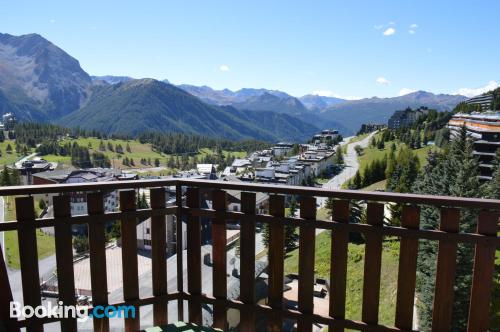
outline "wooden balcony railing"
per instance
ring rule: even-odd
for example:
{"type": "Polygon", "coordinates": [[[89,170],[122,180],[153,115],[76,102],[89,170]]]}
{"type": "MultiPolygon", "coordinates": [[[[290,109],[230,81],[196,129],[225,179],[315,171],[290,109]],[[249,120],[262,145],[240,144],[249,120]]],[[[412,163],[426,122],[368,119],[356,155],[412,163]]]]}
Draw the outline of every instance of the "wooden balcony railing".
{"type": "MultiPolygon", "coordinates": [[[[500,247],[500,239],[497,235],[500,200],[495,200],[340,190],[335,191],[313,188],[195,180],[149,180],[67,185],[8,187],[0,188],[0,196],[15,196],[16,220],[0,224],[0,232],[17,231],[18,238],[24,305],[41,305],[36,233],[37,228],[54,227],[59,297],[65,304],[75,304],[75,283],[73,265],[71,225],[88,224],[92,297],[94,306],[108,304],[105,245],[105,221],[121,220],[123,284],[124,302],[113,305],[131,304],[137,307],[153,305],[154,325],[168,324],[167,302],[177,301],[178,319],[202,325],[202,304],[213,305],[213,326],[225,329],[228,308],[240,310],[240,331],[254,331],[257,314],[266,316],[268,331],[281,331],[285,318],[297,321],[299,331],[311,331],[313,324],[323,324],[338,332],[344,329],[380,331],[412,331],[419,239],[439,242],[432,323],[433,331],[446,331],[450,329],[452,311],[457,244],[466,243],[475,246],[475,254],[467,331],[488,331],[496,248],[500,247]],[[385,326],[378,324],[382,244],[384,236],[400,237],[400,247],[395,326],[385,326]],[[366,238],[361,322],[345,318],[348,239],[349,232],[363,233],[366,238]],[[316,229],[332,230],[330,290],[328,316],[314,313],[313,298],[316,229]],[[299,226],[298,310],[284,307],[283,289],[284,270],[284,225],[299,226]],[[139,297],[136,220],[152,217],[152,297],[139,297]],[[226,271],[226,223],[228,219],[241,221],[241,239],[240,296],[238,300],[228,300],[226,271]],[[255,223],[269,223],[269,256],[267,304],[257,304],[254,297],[255,275],[255,223]],[[183,261],[183,232],[177,232],[177,291],[167,292],[166,243],[165,215],[176,215],[177,223],[185,217],[187,224],[187,260],[183,261]],[[213,279],[212,295],[204,294],[202,290],[200,218],[208,218],[212,221],[213,279]],[[420,206],[433,206],[441,209],[440,229],[420,229],[420,206]],[[54,218],[35,218],[34,194],[53,194],[54,218]],[[349,224],[349,200],[363,200],[367,202],[367,224],[349,224]],[[465,208],[478,210],[477,231],[473,233],[459,233],[460,211],[465,208]],[[401,227],[388,226],[383,223],[385,202],[403,204],[401,227]],[[88,215],[71,216],[69,192],[87,192],[88,215]],[[332,220],[316,220],[316,197],[335,197],[332,220]],[[105,213],[102,192],[120,189],[120,211],[105,213]],[[299,195],[300,218],[284,218],[285,195],[299,195]],[[227,211],[225,190],[241,190],[241,212],[227,211]],[[150,188],[151,209],[136,209],[136,190],[140,188],[150,188]],[[256,192],[269,193],[269,214],[255,214],[256,192]],[[177,206],[166,207],[165,187],[175,186],[177,206]],[[211,193],[212,209],[201,208],[200,191],[211,193]],[[187,264],[187,289],[184,289],[183,270],[187,264]],[[188,313],[184,314],[184,300],[188,303],[188,313]],[[185,205],[180,203],[185,193],[185,205]]],[[[42,331],[44,325],[59,320],[54,318],[16,320],[9,318],[9,303],[12,299],[5,263],[0,257],[0,330],[14,331],[24,327],[29,331],[42,331]]],[[[123,320],[127,331],[140,330],[140,316],[123,320]]],[[[62,331],[76,331],[76,319],[64,319],[60,321],[62,331]]],[[[94,330],[109,331],[109,320],[94,318],[94,330]]]]}

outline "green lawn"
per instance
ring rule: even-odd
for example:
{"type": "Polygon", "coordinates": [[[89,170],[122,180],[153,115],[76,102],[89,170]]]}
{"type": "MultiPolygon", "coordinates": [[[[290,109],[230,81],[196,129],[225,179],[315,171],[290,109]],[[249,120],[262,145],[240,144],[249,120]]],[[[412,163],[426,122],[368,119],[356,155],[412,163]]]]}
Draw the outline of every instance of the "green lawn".
{"type": "Polygon", "coordinates": [[[12,164],[22,157],[22,155],[17,154],[15,151],[15,142],[11,140],[5,140],[4,142],[0,142],[0,149],[1,153],[0,162],[0,167],[3,167],[4,165],[8,165],[12,164]],[[11,145],[12,149],[12,153],[7,153],[6,151],[9,144],[11,145]]]}
{"type": "MultiPolygon", "coordinates": [[[[19,247],[17,231],[9,231],[5,233],[5,248],[7,263],[11,269],[20,269],[19,252],[19,247]]],[[[36,234],[37,240],[38,258],[41,259],[54,254],[55,250],[55,242],[53,237],[44,233],[39,229],[37,229],[36,234]]],[[[5,220],[10,221],[15,220],[15,204],[14,197],[5,197],[5,220]]],[[[34,210],[39,210],[37,206],[34,210]]],[[[39,202],[35,202],[36,205],[39,202]]]]}
{"type": "MultiPolygon", "coordinates": [[[[382,324],[394,325],[396,293],[397,287],[398,256],[399,252],[399,242],[395,242],[386,241],[383,248],[382,263],[380,301],[379,320],[382,324]]],[[[348,251],[348,261],[346,307],[346,318],[357,320],[361,320],[362,297],[364,266],[364,256],[365,244],[354,244],[350,243],[348,251]]],[[[330,271],[331,236],[329,231],[325,231],[316,237],[315,272],[317,276],[329,279],[330,271]]],[[[288,254],[285,260],[285,273],[298,273],[298,249],[288,254]]]]}

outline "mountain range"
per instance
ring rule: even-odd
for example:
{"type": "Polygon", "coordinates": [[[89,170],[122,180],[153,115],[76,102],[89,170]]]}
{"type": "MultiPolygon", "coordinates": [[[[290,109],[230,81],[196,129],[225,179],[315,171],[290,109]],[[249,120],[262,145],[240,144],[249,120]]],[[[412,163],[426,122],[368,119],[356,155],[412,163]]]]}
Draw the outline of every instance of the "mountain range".
{"type": "Polygon", "coordinates": [[[343,135],[350,135],[356,132],[363,122],[384,123],[396,109],[424,106],[441,110],[450,110],[466,97],[455,95],[436,95],[429,92],[420,91],[403,96],[391,98],[367,98],[359,100],[346,100],[338,98],[310,95],[298,98],[281,91],[249,88],[232,91],[228,89],[216,90],[206,86],[181,85],[173,86],[168,80],[136,79],[126,76],[90,76],[80,66],[79,62],[57,46],[37,34],[15,36],[0,33],[0,113],[13,112],[20,121],[36,121],[60,123],[65,125],[100,130],[110,133],[135,134],[146,131],[176,131],[238,139],[254,138],[272,141],[281,140],[305,140],[318,130],[326,128],[339,129],[343,135]]]}

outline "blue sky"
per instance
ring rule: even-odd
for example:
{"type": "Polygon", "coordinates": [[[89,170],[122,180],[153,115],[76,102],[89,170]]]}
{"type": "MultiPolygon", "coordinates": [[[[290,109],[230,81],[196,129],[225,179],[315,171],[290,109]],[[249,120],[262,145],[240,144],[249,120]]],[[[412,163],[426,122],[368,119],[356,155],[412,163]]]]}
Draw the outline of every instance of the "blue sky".
{"type": "Polygon", "coordinates": [[[499,19],[500,1],[291,1],[187,1],[113,1],[109,0],[65,1],[0,1],[0,32],[14,34],[39,33],[78,59],[85,70],[94,75],[128,75],[136,78],[147,77],[167,79],[176,84],[184,83],[234,89],[246,87],[278,89],[297,96],[313,92],[344,97],[394,96],[413,90],[425,90],[437,93],[476,93],[486,86],[495,87],[500,80],[500,23],[499,19]]]}

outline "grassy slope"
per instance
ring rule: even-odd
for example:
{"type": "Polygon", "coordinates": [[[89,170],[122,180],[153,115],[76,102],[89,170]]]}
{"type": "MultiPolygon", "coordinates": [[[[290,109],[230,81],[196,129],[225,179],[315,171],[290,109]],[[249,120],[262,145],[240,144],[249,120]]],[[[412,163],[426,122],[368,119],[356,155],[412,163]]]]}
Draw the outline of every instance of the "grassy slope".
{"type": "MultiPolygon", "coordinates": [[[[394,325],[398,262],[399,244],[386,241],[384,244],[384,248],[382,256],[382,267],[379,320],[383,324],[394,325]]],[[[361,320],[362,289],[363,285],[364,263],[364,244],[353,244],[349,244],[347,282],[346,315],[347,319],[361,320]]],[[[326,231],[317,236],[316,241],[315,272],[318,277],[329,278],[330,272],[330,261],[331,239],[330,232],[326,231]]],[[[288,254],[285,263],[285,273],[294,273],[298,272],[298,249],[288,254]]]]}
{"type": "MultiPolygon", "coordinates": [[[[166,165],[168,155],[161,153],[152,150],[151,144],[144,143],[134,140],[127,141],[118,139],[103,140],[107,151],[99,151],[99,147],[100,139],[96,138],[79,138],[77,139],[66,139],[60,143],[63,144],[67,142],[71,143],[75,142],[82,146],[87,147],[90,142],[91,146],[90,152],[94,151],[103,152],[112,162],[115,158],[114,164],[116,168],[130,168],[123,165],[121,159],[125,157],[133,158],[136,166],[142,168],[153,167],[155,158],[159,158],[161,167],[166,165]],[[124,148],[124,154],[120,155],[115,152],[107,150],[107,146],[108,142],[112,144],[113,148],[119,144],[124,148]],[[150,158],[153,166],[139,164],[142,158],[146,159],[150,158]],[[131,151],[130,153],[126,151],[127,142],[130,145],[131,151]]],[[[2,156],[0,159],[0,166],[7,164],[11,164],[23,156],[14,153],[8,155],[5,151],[9,142],[14,150],[15,146],[14,141],[7,141],[0,143],[0,149],[2,152],[2,156]]],[[[60,164],[58,168],[62,168],[71,166],[71,157],[50,154],[42,157],[50,162],[56,162],[60,164]]],[[[242,158],[248,154],[244,151],[223,151],[225,156],[231,155],[237,158],[242,158]]],[[[213,154],[212,149],[204,148],[197,153],[198,160],[208,154],[213,154]]]]}
{"type": "Polygon", "coordinates": [[[11,140],[5,140],[4,142],[0,142],[0,151],[2,152],[2,156],[0,158],[0,167],[3,167],[6,163],[7,165],[12,164],[22,157],[22,156],[17,154],[15,151],[15,142],[11,140]],[[8,144],[10,144],[13,150],[10,154],[6,152],[6,149],[8,144]]]}
{"type": "MultiPolygon", "coordinates": [[[[16,231],[9,231],[5,233],[5,247],[7,263],[11,269],[20,269],[19,254],[19,245],[16,231]]],[[[53,237],[42,232],[38,229],[36,232],[37,240],[38,258],[41,259],[49,256],[55,253],[55,242],[53,237]]],[[[10,221],[15,220],[15,202],[14,197],[5,197],[5,220],[10,221]]],[[[39,211],[38,207],[35,208],[36,212],[39,211]]]]}
{"type": "MultiPolygon", "coordinates": [[[[364,150],[362,155],[358,158],[360,163],[360,169],[363,171],[369,163],[375,160],[382,159],[388,152],[392,143],[395,143],[398,151],[404,144],[396,140],[394,141],[390,141],[385,143],[385,149],[377,149],[379,148],[369,146],[364,150]]],[[[428,152],[434,149],[438,149],[438,147],[432,146],[426,146],[419,149],[412,150],[418,157],[420,161],[420,165],[423,167],[425,165],[428,152]]],[[[378,140],[380,138],[380,134],[376,134],[375,136],[378,140]]]]}
{"type": "MultiPolygon", "coordinates": [[[[131,149],[131,153],[127,152],[126,149],[127,141],[123,140],[115,139],[103,140],[106,150],[107,151],[99,151],[99,147],[100,139],[96,138],[79,138],[77,139],[67,139],[61,142],[62,145],[67,142],[71,143],[76,142],[81,146],[87,147],[90,142],[91,146],[90,152],[95,151],[104,153],[112,162],[115,158],[115,167],[120,168],[127,168],[126,166],[122,165],[121,158],[128,157],[129,159],[133,157],[136,167],[141,167],[140,159],[145,158],[151,158],[153,164],[155,158],[160,158],[162,164],[165,165],[165,156],[152,150],[150,144],[143,144],[135,140],[128,141],[131,149]],[[115,152],[107,150],[107,144],[112,143],[114,149],[117,144],[121,144],[125,152],[121,156],[115,152]]],[[[61,163],[68,167],[71,163],[71,159],[69,156],[47,155],[42,157],[51,162],[56,162],[61,163]]]]}

